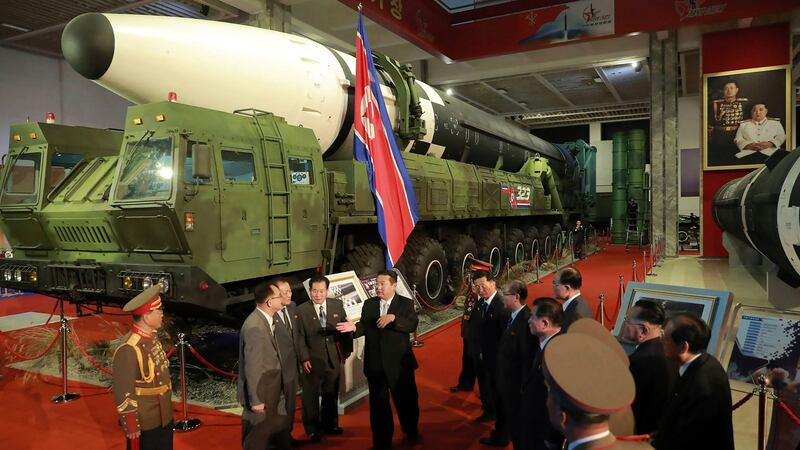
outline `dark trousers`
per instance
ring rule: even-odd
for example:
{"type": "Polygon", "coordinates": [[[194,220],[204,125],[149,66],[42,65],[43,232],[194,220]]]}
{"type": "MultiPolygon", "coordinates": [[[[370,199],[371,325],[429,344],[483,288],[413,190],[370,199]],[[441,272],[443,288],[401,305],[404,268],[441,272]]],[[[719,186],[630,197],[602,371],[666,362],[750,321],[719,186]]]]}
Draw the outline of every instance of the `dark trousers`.
{"type": "Polygon", "coordinates": [[[583,254],[584,240],[583,236],[577,237],[576,235],[573,239],[573,248],[574,254],[576,258],[581,258],[583,254]]]}
{"type": "Polygon", "coordinates": [[[289,432],[289,427],[291,420],[289,416],[264,413],[255,413],[246,409],[242,412],[242,446],[243,450],[264,450],[267,448],[273,448],[279,450],[289,450],[291,447],[291,436],[289,432]]]}
{"type": "Polygon", "coordinates": [[[474,388],[476,378],[475,369],[475,365],[471,358],[468,346],[468,341],[464,338],[462,338],[462,348],[461,371],[458,380],[458,387],[463,390],[473,390],[474,388]]]}
{"type": "Polygon", "coordinates": [[[302,416],[305,432],[309,435],[334,428],[338,426],[338,401],[340,377],[340,370],[330,366],[323,368],[313,367],[310,375],[303,372],[302,412],[302,416]],[[320,395],[321,397],[321,408],[320,405],[320,395]]]}
{"type": "Polygon", "coordinates": [[[514,450],[519,450],[521,447],[521,428],[525,425],[520,421],[521,411],[521,402],[520,389],[499,393],[500,404],[497,408],[502,411],[502,424],[501,421],[501,414],[499,410],[494,433],[495,440],[502,442],[506,442],[510,439],[513,445],[514,450]]]}
{"type": "MultiPolygon", "coordinates": [[[[139,439],[139,450],[173,450],[173,424],[171,421],[165,428],[157,428],[141,432],[139,439]]],[[[126,439],[126,449],[131,450],[131,440],[126,439]]]]}
{"type": "Polygon", "coordinates": [[[418,432],[419,409],[417,388],[413,369],[401,375],[395,387],[391,389],[384,374],[373,374],[367,375],[369,390],[370,416],[370,425],[372,433],[373,447],[378,448],[390,448],[394,429],[390,398],[390,394],[395,407],[403,433],[410,436],[416,436],[418,432]]]}
{"type": "Polygon", "coordinates": [[[479,387],[479,396],[484,414],[494,416],[496,415],[496,407],[494,383],[494,369],[487,368],[485,362],[472,356],[475,369],[475,372],[479,387]]]}

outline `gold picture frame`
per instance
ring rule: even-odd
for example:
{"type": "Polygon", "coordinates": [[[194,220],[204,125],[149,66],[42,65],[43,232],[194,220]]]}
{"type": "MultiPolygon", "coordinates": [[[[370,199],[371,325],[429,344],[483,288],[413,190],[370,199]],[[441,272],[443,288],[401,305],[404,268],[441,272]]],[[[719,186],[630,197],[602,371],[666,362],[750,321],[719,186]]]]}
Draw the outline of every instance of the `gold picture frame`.
{"type": "Polygon", "coordinates": [[[704,74],[702,86],[703,132],[703,171],[760,168],[772,152],[768,150],[751,152],[738,146],[734,140],[741,123],[751,120],[751,107],[757,103],[764,103],[768,111],[767,117],[771,120],[778,120],[783,130],[785,138],[779,149],[790,149],[792,126],[791,77],[791,69],[789,65],[778,65],[704,74]],[[736,92],[731,102],[724,100],[725,84],[734,83],[736,92]]]}

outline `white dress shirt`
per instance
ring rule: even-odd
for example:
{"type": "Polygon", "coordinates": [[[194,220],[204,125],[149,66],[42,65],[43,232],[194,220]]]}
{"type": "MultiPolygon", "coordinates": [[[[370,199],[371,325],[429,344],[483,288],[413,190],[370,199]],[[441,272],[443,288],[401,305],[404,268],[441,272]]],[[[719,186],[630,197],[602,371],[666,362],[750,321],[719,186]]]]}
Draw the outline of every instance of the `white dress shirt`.
{"type": "Polygon", "coordinates": [[[573,299],[574,300],[577,297],[581,295],[579,291],[578,293],[572,296],[568,299],[566,300],[562,306],[563,310],[566,310],[569,305],[573,299]]]}
{"type": "Polygon", "coordinates": [[[266,312],[259,308],[255,308],[262,313],[267,320],[269,324],[271,332],[273,329],[274,331],[274,323],[273,325],[274,318],[266,312]]]}
{"type": "Polygon", "coordinates": [[[610,435],[610,431],[607,431],[582,438],[569,443],[567,449],[568,450],[572,450],[576,447],[584,443],[590,442],[604,438],[610,435]]]}
{"type": "Polygon", "coordinates": [[[757,151],[744,148],[748,145],[759,142],[771,142],[774,146],[759,152],[767,156],[771,156],[785,142],[786,138],[785,132],[779,120],[766,118],[759,123],[751,119],[740,123],[734,141],[740,151],[734,156],[741,158],[757,152],[757,151]]]}
{"type": "Polygon", "coordinates": [[[380,315],[383,316],[387,314],[391,304],[394,298],[394,296],[388,300],[380,299],[380,315]]]}
{"type": "Polygon", "coordinates": [[[322,309],[325,313],[326,321],[327,323],[327,318],[329,317],[327,309],[327,299],[325,299],[321,304],[313,303],[314,307],[313,306],[314,311],[317,316],[318,319],[321,323],[320,308],[321,307],[323,308],[322,309]]]}

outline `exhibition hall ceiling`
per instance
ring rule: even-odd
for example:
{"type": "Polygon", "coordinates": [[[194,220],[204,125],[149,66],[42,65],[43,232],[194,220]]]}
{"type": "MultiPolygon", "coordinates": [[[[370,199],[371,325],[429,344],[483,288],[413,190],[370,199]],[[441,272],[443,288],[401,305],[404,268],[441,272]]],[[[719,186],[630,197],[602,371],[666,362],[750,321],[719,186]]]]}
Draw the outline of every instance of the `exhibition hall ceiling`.
{"type": "MultiPolygon", "coordinates": [[[[373,49],[410,64],[430,83],[475,106],[491,113],[511,119],[532,127],[649,117],[650,73],[645,52],[638,53],[591,62],[586,54],[580,63],[571,58],[540,64],[524,53],[453,63],[440,60],[399,36],[367,19],[367,32],[373,49]]],[[[23,2],[0,2],[0,44],[7,46],[60,58],[60,35],[66,23],[77,15],[88,12],[108,12],[183,17],[244,23],[266,0],[30,0],[23,2]]],[[[357,16],[353,9],[337,0],[281,0],[291,11],[291,27],[293,31],[345,51],[352,51],[357,16]]],[[[455,11],[474,10],[509,2],[499,0],[439,0],[442,5],[455,11]]],[[[682,83],[684,95],[696,93],[697,64],[682,83]]],[[[697,61],[697,51],[683,54],[681,60],[697,61]]],[[[549,5],[557,2],[543,0],[549,5]]]]}

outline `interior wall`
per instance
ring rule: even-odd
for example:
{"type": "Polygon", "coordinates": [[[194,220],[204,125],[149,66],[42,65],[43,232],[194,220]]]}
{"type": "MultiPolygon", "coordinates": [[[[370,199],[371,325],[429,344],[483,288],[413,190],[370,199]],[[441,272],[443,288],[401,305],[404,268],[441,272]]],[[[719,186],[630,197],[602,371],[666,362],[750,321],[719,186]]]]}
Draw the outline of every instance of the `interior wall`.
{"type": "Polygon", "coordinates": [[[54,112],[58,123],[101,128],[123,128],[126,110],[130,102],[84,78],[77,74],[64,60],[6,48],[0,46],[0,103],[0,155],[8,152],[10,125],[32,121],[44,121],[47,112],[54,112]]]}
{"type": "MultiPolygon", "coordinates": [[[[788,64],[791,62],[790,54],[791,42],[790,28],[788,22],[779,24],[707,34],[703,36],[702,53],[702,69],[704,74],[788,64]]],[[[702,252],[704,256],[729,256],[722,244],[722,231],[714,220],[711,208],[714,196],[719,189],[730,180],[741,177],[749,173],[750,169],[726,170],[703,171],[701,184],[702,208],[701,220],[702,252]]]]}
{"type": "MultiPolygon", "coordinates": [[[[701,124],[700,96],[687,96],[678,98],[678,150],[684,149],[701,148],[700,134],[701,124]]],[[[687,197],[679,196],[679,214],[686,215],[692,213],[698,216],[700,215],[700,196],[687,197]]],[[[678,186],[681,187],[681,169],[678,172],[678,186]]]]}

